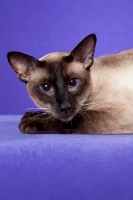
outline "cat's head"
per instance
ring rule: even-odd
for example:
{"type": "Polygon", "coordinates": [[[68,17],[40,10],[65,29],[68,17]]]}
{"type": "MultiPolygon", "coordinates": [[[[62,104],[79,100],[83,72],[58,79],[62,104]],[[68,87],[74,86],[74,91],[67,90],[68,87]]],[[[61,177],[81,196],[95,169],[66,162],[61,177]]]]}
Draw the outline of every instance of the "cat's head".
{"type": "Polygon", "coordinates": [[[93,58],[95,49],[96,41],[96,37],[93,33],[82,40],[71,52],[67,53],[62,53],[58,52],[47,55],[38,60],[31,56],[18,52],[9,52],[7,56],[10,64],[14,70],[16,74],[20,80],[26,83],[27,89],[29,94],[32,99],[37,105],[45,110],[47,110],[55,117],[62,121],[70,121],[78,112],[82,111],[84,104],[89,97],[91,93],[91,85],[90,68],[93,63],[93,58]]]}

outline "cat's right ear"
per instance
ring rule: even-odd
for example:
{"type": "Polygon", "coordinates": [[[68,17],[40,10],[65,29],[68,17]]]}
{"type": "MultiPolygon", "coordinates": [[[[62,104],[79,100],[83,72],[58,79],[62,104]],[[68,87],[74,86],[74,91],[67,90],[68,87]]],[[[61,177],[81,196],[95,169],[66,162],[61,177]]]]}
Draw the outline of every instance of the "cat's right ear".
{"type": "Polygon", "coordinates": [[[35,70],[38,65],[39,67],[39,61],[33,57],[29,55],[21,53],[22,52],[18,52],[12,51],[14,52],[9,52],[7,55],[8,62],[9,62],[15,72],[17,76],[22,82],[26,82],[27,83],[29,81],[30,77],[31,71],[35,70]]]}

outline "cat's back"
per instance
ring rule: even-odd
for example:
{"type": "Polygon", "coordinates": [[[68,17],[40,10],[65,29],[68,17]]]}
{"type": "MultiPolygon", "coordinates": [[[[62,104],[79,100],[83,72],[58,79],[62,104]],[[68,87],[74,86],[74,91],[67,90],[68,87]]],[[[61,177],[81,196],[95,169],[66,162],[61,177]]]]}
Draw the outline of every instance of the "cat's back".
{"type": "Polygon", "coordinates": [[[124,67],[125,63],[126,65],[126,67],[130,67],[133,66],[133,49],[129,49],[131,50],[126,50],[119,53],[118,54],[114,54],[104,55],[94,60],[97,62],[103,67],[113,68],[117,69],[115,68],[119,67],[117,68],[124,67]]]}
{"type": "MultiPolygon", "coordinates": [[[[98,81],[100,85],[104,84],[105,86],[104,85],[105,89],[107,84],[108,87],[112,88],[112,87],[117,89],[117,87],[119,92],[121,87],[123,87],[124,90],[124,87],[132,88],[133,91],[133,50],[133,49],[130,50],[124,51],[117,54],[107,55],[102,56],[94,60],[94,66],[92,66],[91,72],[92,78],[94,81],[95,84],[98,81]],[[106,82],[106,85],[105,84],[106,82]]],[[[96,86],[97,88],[97,83],[96,86]]]]}

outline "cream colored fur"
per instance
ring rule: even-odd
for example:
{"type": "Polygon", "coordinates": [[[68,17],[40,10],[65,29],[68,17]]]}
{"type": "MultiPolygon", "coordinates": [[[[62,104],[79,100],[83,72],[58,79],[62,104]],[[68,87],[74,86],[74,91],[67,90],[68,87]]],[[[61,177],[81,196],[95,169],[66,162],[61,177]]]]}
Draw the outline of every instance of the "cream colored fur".
{"type": "MultiPolygon", "coordinates": [[[[92,92],[92,98],[90,103],[88,106],[88,110],[94,110],[99,112],[104,113],[105,117],[102,117],[98,120],[100,124],[107,124],[106,128],[101,127],[101,131],[99,130],[97,131],[106,133],[109,129],[111,133],[133,133],[133,49],[131,50],[125,51],[115,55],[106,55],[98,58],[94,60],[94,64],[91,68],[92,92]]],[[[92,116],[91,121],[95,120],[92,116]]]]}

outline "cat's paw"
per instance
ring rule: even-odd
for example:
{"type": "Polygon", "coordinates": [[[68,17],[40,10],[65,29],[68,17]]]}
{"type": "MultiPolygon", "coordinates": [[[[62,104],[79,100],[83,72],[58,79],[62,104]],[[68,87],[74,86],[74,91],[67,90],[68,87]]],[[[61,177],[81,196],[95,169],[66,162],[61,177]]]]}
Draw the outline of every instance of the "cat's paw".
{"type": "Polygon", "coordinates": [[[43,119],[48,116],[49,116],[49,113],[45,112],[27,112],[22,118],[20,124],[19,123],[19,128],[22,133],[41,133],[43,130],[44,129],[43,124],[43,119]]]}

